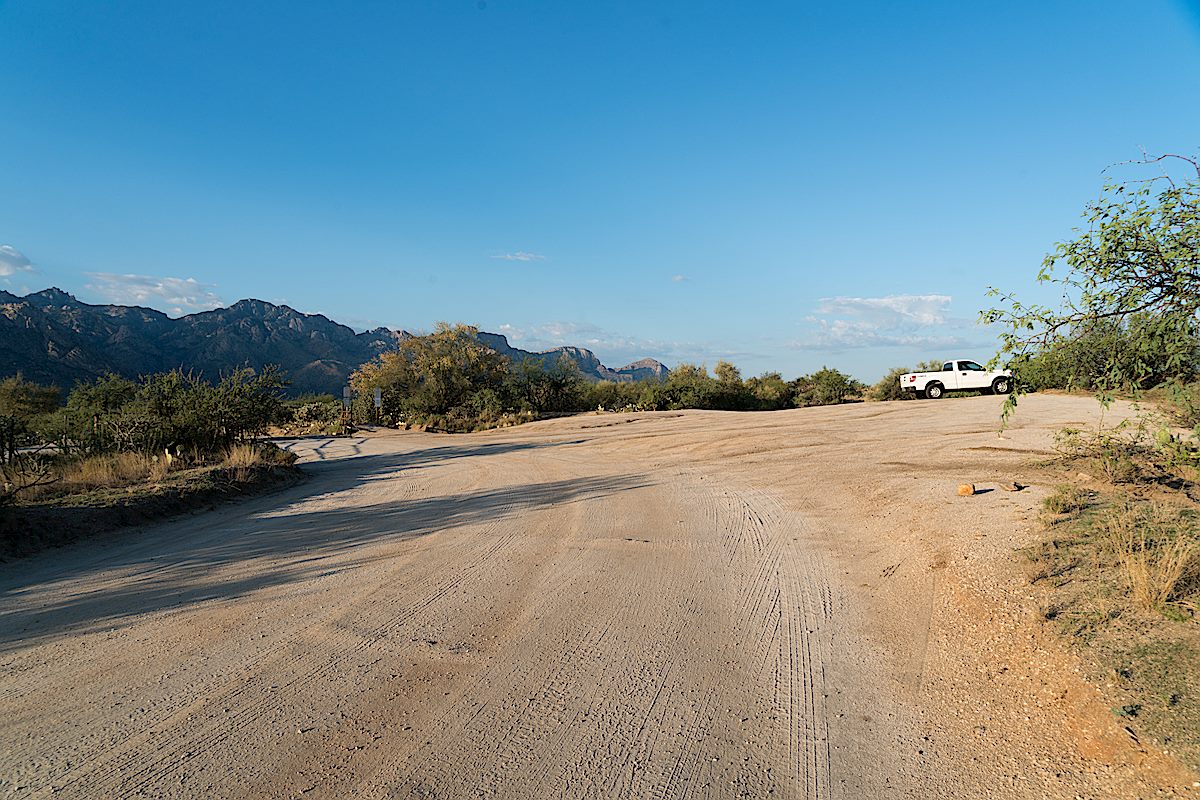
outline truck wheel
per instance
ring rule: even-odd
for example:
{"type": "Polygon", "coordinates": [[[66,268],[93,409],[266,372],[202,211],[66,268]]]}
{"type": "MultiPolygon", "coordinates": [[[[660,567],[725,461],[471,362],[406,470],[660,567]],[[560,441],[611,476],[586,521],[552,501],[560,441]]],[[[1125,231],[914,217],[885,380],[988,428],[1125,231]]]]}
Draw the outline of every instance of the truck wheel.
{"type": "Polygon", "coordinates": [[[1001,377],[994,380],[992,386],[992,393],[999,395],[1005,395],[1011,392],[1012,388],[1010,379],[1005,377],[1001,377]]]}
{"type": "Polygon", "coordinates": [[[940,399],[943,395],[943,388],[941,384],[935,382],[930,384],[926,387],[925,396],[929,399],[940,399]]]}

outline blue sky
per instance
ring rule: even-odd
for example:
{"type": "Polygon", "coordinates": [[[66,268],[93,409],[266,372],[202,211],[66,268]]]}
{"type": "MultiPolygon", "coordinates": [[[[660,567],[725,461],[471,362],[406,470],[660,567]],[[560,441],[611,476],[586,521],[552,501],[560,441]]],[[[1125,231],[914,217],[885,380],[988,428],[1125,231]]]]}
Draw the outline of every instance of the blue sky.
{"type": "Polygon", "coordinates": [[[991,284],[1039,298],[1033,279],[1043,254],[1077,224],[1084,204],[1099,193],[1105,166],[1149,152],[1200,152],[1200,3],[1172,1],[963,3],[463,2],[260,3],[0,1],[0,285],[17,293],[57,285],[90,302],[136,302],[179,314],[256,296],[354,325],[428,329],[438,320],[471,322],[533,349],[562,343],[589,346],[609,365],[651,355],[666,362],[731,360],[749,374],[775,369],[790,377],[829,364],[873,381],[889,367],[959,353],[985,359],[994,339],[972,324],[991,284]]]}

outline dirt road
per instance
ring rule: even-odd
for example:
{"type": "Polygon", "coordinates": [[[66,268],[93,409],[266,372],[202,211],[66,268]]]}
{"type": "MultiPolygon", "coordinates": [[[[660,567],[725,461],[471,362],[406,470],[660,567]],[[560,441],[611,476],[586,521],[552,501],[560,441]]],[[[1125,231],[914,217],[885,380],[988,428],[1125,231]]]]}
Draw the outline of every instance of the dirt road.
{"type": "Polygon", "coordinates": [[[0,566],[0,795],[14,797],[782,797],[1190,797],[1192,776],[1132,737],[1108,713],[1104,693],[1081,680],[1072,659],[1042,632],[1014,551],[1038,537],[1034,511],[1045,490],[1031,464],[1058,425],[1095,419],[1096,403],[1082,398],[1034,397],[1024,401],[1016,427],[997,438],[998,398],[878,404],[754,414],[702,412],[583,416],[466,437],[391,432],[345,440],[297,442],[313,478],[304,486],[178,521],[0,566]],[[1035,484],[1026,492],[955,497],[955,484],[1017,479],[1035,484]]]}

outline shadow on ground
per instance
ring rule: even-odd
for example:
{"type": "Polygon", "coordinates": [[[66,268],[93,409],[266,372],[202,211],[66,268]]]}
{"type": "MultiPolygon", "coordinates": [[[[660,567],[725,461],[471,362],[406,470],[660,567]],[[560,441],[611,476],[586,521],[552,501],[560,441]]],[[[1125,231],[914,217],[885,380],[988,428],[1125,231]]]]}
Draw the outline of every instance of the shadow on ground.
{"type": "MultiPolygon", "coordinates": [[[[150,528],[130,535],[130,545],[89,558],[84,546],[57,553],[68,556],[55,565],[52,551],[38,556],[33,572],[18,574],[19,564],[10,565],[0,583],[0,653],[61,635],[117,627],[138,615],[213,601],[224,602],[265,588],[297,582],[394,556],[395,552],[378,553],[368,545],[442,534],[520,516],[548,506],[590,501],[651,484],[645,475],[627,475],[533,483],[365,506],[279,513],[279,509],[312,495],[336,493],[370,481],[455,458],[479,458],[570,443],[545,444],[492,444],[440,447],[403,453],[366,456],[324,462],[311,484],[259,501],[252,501],[210,523],[201,517],[175,522],[175,526],[150,528]],[[121,575],[101,588],[52,597],[48,584],[64,583],[99,570],[112,570],[121,575]],[[262,565],[243,577],[222,578],[223,567],[256,560],[262,565]],[[171,532],[170,538],[156,539],[158,532],[171,532]]],[[[463,535],[486,535],[486,531],[464,531],[463,535]]]]}

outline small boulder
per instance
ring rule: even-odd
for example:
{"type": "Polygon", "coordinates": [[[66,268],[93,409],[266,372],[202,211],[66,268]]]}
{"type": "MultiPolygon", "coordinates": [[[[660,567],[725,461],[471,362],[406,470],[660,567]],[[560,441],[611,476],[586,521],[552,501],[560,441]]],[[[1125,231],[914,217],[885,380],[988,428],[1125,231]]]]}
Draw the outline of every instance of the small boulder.
{"type": "Polygon", "coordinates": [[[999,484],[999,488],[1008,492],[1018,492],[1027,487],[1025,485],[1015,482],[1004,482],[999,484]]]}
{"type": "Polygon", "coordinates": [[[969,483],[959,484],[957,491],[958,496],[970,496],[976,494],[976,489],[974,485],[969,483]]]}

